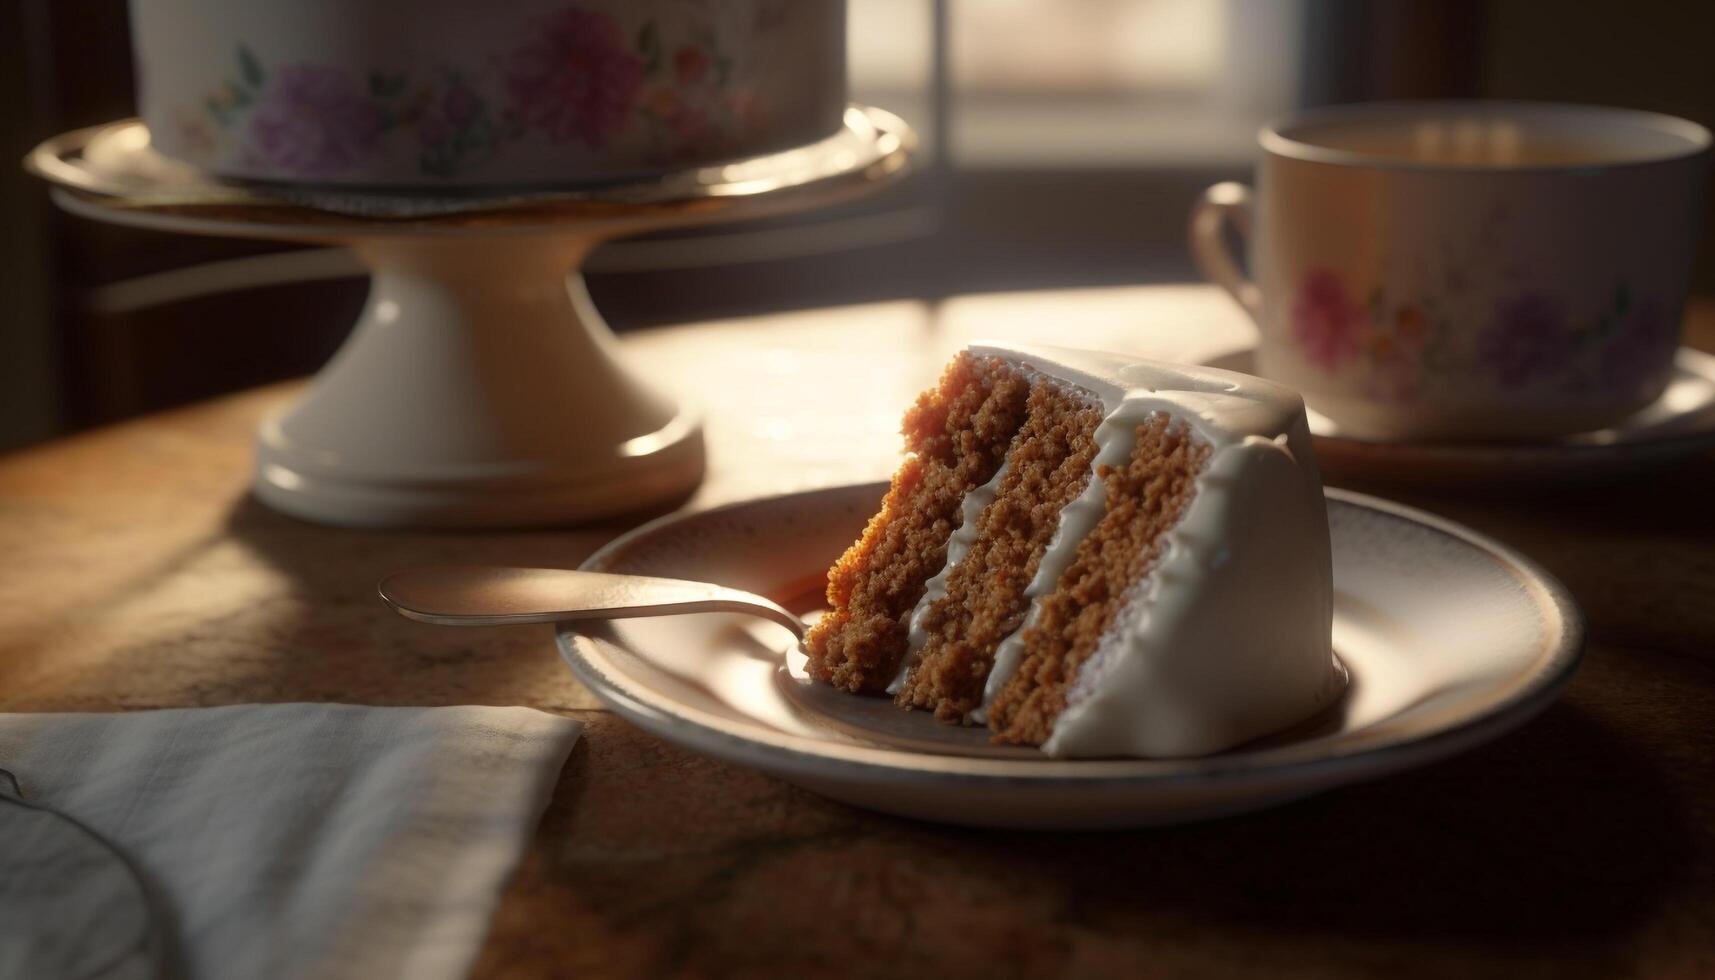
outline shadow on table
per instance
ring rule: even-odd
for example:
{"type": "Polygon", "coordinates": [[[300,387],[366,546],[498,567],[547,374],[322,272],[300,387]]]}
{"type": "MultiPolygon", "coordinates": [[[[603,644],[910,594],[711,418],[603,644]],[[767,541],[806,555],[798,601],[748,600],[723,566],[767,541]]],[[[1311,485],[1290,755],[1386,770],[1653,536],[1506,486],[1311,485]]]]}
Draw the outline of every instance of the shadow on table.
{"type": "Polygon", "coordinates": [[[704,760],[607,716],[594,716],[555,793],[532,853],[495,922],[490,955],[530,950],[542,962],[603,964],[622,947],[640,958],[630,975],[752,972],[756,975],[838,975],[843,963],[916,964],[921,975],[1371,975],[1393,963],[1412,975],[1625,975],[1637,962],[1640,934],[1695,885],[1699,842],[1684,802],[1644,752],[1574,702],[1561,702],[1519,731],[1454,760],[1267,811],[1194,825],[1107,833],[1024,833],[947,828],[848,808],[747,769],[704,760]]]}
{"type": "Polygon", "coordinates": [[[1562,702],[1524,729],[1484,749],[1412,774],[1343,790],[1275,811],[1153,832],[1083,836],[985,835],[984,849],[1005,838],[1004,852],[1070,887],[1079,919],[1120,924],[1133,915],[1241,925],[1244,936],[1259,930],[1516,947],[1577,948],[1626,931],[1653,912],[1688,873],[1697,851],[1681,800],[1646,758],[1581,710],[1562,702]]]}
{"type": "Polygon", "coordinates": [[[324,553],[514,555],[509,564],[551,560],[565,564],[567,542],[604,542],[629,529],[673,511],[690,497],[603,520],[563,525],[461,529],[408,528],[388,529],[336,526],[309,521],[278,512],[261,503],[252,493],[235,498],[226,515],[226,531],[234,538],[248,544],[283,572],[296,578],[318,578],[328,570],[320,560],[324,553]]]}
{"type": "Polygon", "coordinates": [[[392,612],[378,597],[376,585],[384,575],[407,567],[429,564],[490,564],[574,568],[595,549],[642,518],[636,517],[578,527],[474,532],[369,530],[318,525],[276,513],[248,495],[234,502],[226,517],[226,535],[252,554],[243,574],[277,576],[280,581],[267,587],[268,609],[248,612],[256,622],[247,628],[253,653],[244,664],[246,700],[265,690],[264,700],[323,700],[378,704],[502,703],[552,707],[563,705],[575,690],[558,658],[547,627],[437,627],[408,621],[392,612]]]}

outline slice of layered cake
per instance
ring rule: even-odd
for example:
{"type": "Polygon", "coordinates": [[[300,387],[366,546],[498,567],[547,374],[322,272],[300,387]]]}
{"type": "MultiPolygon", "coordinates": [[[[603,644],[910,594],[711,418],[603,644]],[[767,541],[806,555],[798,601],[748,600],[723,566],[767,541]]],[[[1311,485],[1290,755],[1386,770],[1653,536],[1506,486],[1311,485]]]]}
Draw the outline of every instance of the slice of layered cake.
{"type": "Polygon", "coordinates": [[[944,722],[989,725],[996,741],[1037,746],[1054,756],[1191,756],[1219,751],[1303,721],[1337,697],[1344,677],[1331,652],[1331,565],[1326,513],[1301,399],[1287,388],[1236,373],[1053,348],[975,346],[955,357],[937,387],[923,394],[904,418],[907,456],[864,534],[829,571],[829,611],[806,640],[812,677],[855,693],[888,694],[903,708],[931,711],[944,722]]]}

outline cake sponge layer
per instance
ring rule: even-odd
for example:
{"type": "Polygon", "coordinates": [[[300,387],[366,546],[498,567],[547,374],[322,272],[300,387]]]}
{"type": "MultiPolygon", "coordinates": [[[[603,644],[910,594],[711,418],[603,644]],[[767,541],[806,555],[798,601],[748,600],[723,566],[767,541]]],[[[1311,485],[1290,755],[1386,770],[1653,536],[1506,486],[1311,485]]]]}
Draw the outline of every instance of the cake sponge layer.
{"type": "Polygon", "coordinates": [[[987,718],[997,741],[1035,745],[1047,741],[1079,671],[1125,608],[1128,591],[1151,571],[1161,557],[1166,532],[1179,522],[1196,491],[1197,478],[1209,456],[1210,447],[1197,441],[1183,423],[1175,423],[1165,414],[1156,414],[1137,427],[1133,454],[1123,467],[1104,468],[1096,475],[1106,483],[1106,512],[1078,545],[1072,561],[1051,593],[1041,598],[1038,618],[1024,631],[1022,659],[991,704],[987,718]]]}
{"type": "Polygon", "coordinates": [[[906,415],[903,426],[908,456],[896,473],[879,509],[861,536],[830,570],[827,595],[831,608],[806,637],[809,673],[817,679],[853,692],[880,692],[892,681],[908,648],[908,617],[924,593],[925,583],[944,566],[949,538],[959,525],[964,496],[995,475],[1025,418],[1030,384],[1025,374],[1001,359],[965,353],[952,360],[935,389],[924,393],[906,415]]]}
{"type": "Polygon", "coordinates": [[[1101,405],[1086,393],[1038,376],[1032,385],[1025,424],[1013,442],[992,501],[979,513],[971,546],[946,573],[946,590],[923,610],[913,632],[923,643],[895,698],[903,706],[930,709],[943,721],[959,721],[979,706],[997,645],[1021,625],[1029,609],[1027,588],[1058,525],[1061,510],[1088,486],[1096,447],[1094,433],[1102,418],[1101,405]]]}

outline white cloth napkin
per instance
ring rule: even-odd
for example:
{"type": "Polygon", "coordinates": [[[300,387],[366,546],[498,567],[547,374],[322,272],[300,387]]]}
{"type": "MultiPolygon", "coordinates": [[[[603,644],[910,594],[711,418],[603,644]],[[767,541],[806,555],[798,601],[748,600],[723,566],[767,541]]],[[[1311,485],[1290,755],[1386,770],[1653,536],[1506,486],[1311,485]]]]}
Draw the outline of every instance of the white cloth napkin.
{"type": "MultiPolygon", "coordinates": [[[[234,978],[363,977],[452,978],[466,976],[479,951],[501,889],[518,861],[582,726],[578,722],[520,707],[379,708],[328,704],[280,704],[108,714],[0,715],[0,767],[15,775],[22,800],[0,800],[0,977],[29,964],[48,964],[54,975],[230,977],[234,978]]],[[[0,795],[13,795],[0,776],[0,795]]]]}

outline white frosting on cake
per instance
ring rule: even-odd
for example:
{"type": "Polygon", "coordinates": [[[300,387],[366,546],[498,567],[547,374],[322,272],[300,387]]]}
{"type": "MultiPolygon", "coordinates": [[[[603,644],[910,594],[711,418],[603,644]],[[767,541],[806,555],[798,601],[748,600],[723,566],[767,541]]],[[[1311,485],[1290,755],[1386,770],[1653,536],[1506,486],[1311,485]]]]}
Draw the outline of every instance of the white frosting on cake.
{"type": "MultiPolygon", "coordinates": [[[[1125,606],[1077,677],[1043,750],[1053,756],[1192,756],[1213,753],[1290,726],[1326,706],[1343,687],[1344,675],[1331,652],[1332,574],[1326,511],[1302,402],[1295,392],[1267,381],[1231,372],[1137,360],[1111,354],[1040,347],[973,345],[972,354],[995,356],[1087,392],[1101,402],[1104,418],[1096,431],[1097,453],[1091,468],[1123,465],[1132,453],[1137,426],[1158,412],[1184,423],[1211,450],[1182,519],[1168,532],[1158,565],[1130,590],[1125,606]]],[[[1058,528],[1025,594],[1033,600],[1054,590],[1080,543],[1105,513],[1105,484],[1093,476],[1085,491],[1061,513],[1058,528]]],[[[1034,605],[1024,624],[999,645],[980,708],[970,719],[978,722],[1020,664],[1023,632],[1035,623],[1040,607],[1034,605]]],[[[998,477],[966,499],[962,533],[975,533],[975,515],[993,496],[998,477]]],[[[937,577],[944,595],[946,577],[970,546],[949,547],[948,565],[937,577]]],[[[936,595],[927,594],[912,615],[914,627],[936,595]]]]}

